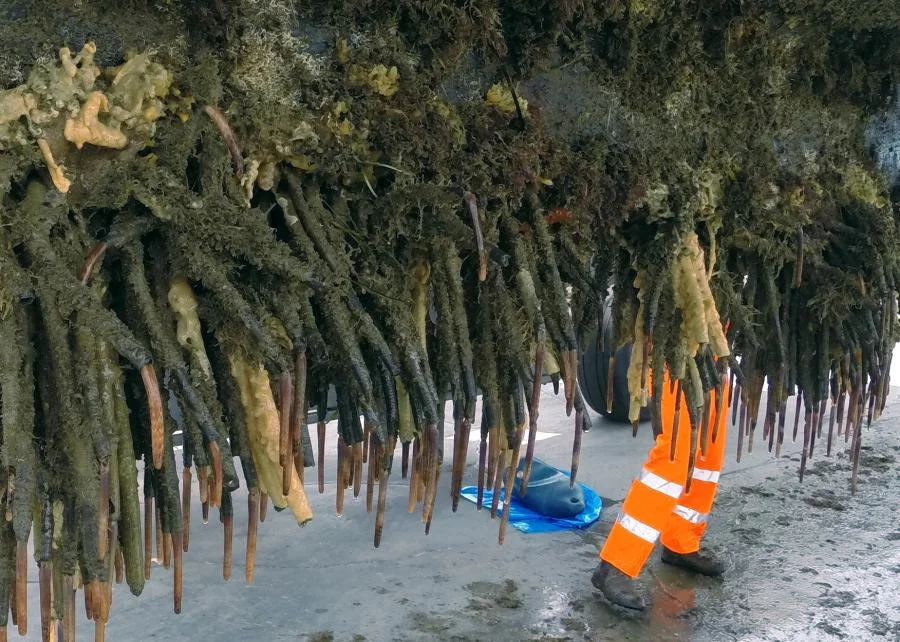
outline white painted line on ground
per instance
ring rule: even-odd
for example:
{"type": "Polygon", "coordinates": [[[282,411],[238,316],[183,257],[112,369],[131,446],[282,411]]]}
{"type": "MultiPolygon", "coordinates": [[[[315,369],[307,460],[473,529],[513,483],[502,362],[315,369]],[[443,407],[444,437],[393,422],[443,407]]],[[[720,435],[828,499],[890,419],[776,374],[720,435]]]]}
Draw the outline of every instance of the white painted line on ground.
{"type": "MultiPolygon", "coordinates": [[[[560,435],[557,433],[549,433],[545,432],[537,431],[536,436],[536,441],[541,441],[555,437],[560,435]]],[[[470,434],[469,441],[472,442],[480,442],[480,430],[476,431],[473,430],[470,434]]],[[[445,437],[445,439],[451,439],[452,435],[448,436],[450,437],[445,437]]],[[[526,432],[526,439],[527,437],[527,430],[526,432]]]]}

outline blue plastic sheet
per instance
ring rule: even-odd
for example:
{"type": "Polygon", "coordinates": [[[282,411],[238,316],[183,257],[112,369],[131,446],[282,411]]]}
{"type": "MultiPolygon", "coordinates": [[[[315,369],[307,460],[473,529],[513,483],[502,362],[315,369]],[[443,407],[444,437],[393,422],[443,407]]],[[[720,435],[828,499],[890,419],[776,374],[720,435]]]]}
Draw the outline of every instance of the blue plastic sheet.
{"type": "MultiPolygon", "coordinates": [[[[586,528],[598,520],[602,507],[602,501],[599,495],[586,485],[578,483],[584,494],[585,506],[584,510],[572,518],[553,518],[534,512],[522,504],[514,493],[510,506],[509,525],[524,533],[545,533],[586,528]]],[[[473,503],[477,503],[477,486],[466,486],[461,491],[462,497],[473,503]]],[[[483,494],[482,507],[490,510],[492,502],[492,491],[485,488],[483,494]]],[[[501,490],[500,500],[504,499],[505,491],[501,490]]],[[[569,473],[565,471],[559,471],[568,477],[569,473]]]]}

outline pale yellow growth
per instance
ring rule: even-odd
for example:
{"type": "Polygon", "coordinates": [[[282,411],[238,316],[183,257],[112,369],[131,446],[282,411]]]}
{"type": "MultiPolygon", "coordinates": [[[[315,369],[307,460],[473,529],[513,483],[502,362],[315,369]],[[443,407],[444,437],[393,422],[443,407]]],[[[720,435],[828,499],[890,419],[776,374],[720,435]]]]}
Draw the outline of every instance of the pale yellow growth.
{"type": "Polygon", "coordinates": [[[709,275],[706,270],[702,249],[700,248],[696,234],[691,234],[687,241],[691,249],[694,262],[694,271],[703,304],[708,341],[715,355],[722,357],[729,356],[730,352],[721,321],[709,283],[709,275]]]}
{"type": "Polygon", "coordinates": [[[681,256],[676,259],[673,268],[673,282],[676,304],[682,312],[682,333],[687,343],[689,355],[693,356],[700,345],[709,343],[708,331],[702,297],[695,271],[695,261],[688,246],[681,256]]]}
{"type": "Polygon", "coordinates": [[[278,181],[278,171],[276,161],[270,158],[268,158],[261,163],[257,180],[257,184],[262,190],[269,191],[273,190],[278,181]]]}
{"type": "MultiPolygon", "coordinates": [[[[548,344],[545,348],[543,360],[543,372],[548,375],[559,374],[561,370],[559,363],[555,354],[548,344]]],[[[532,350],[532,358],[534,355],[534,350],[532,350]]]]}
{"type": "MultiPolygon", "coordinates": [[[[60,49],[56,63],[42,62],[35,66],[25,83],[11,90],[0,92],[0,150],[14,144],[26,146],[36,142],[34,132],[43,130],[48,141],[56,141],[59,130],[79,151],[86,144],[112,149],[124,149],[131,139],[147,143],[152,139],[156,121],[170,110],[185,116],[192,100],[171,87],[171,73],[162,66],[151,61],[148,54],[135,55],[120,67],[103,70],[95,63],[96,45],[89,41],[76,55],[66,47],[60,49]],[[100,91],[101,87],[95,87],[102,74],[106,74],[108,91],[100,91]],[[100,113],[109,114],[101,120],[100,113]]],[[[54,184],[63,193],[70,188],[72,176],[63,172],[72,150],[54,145],[55,155],[50,153],[48,144],[38,143],[54,184]]]]}
{"type": "Polygon", "coordinates": [[[627,377],[630,398],[629,409],[629,421],[633,422],[639,419],[640,409],[648,404],[649,398],[647,391],[641,384],[643,368],[643,356],[645,340],[644,321],[645,298],[646,286],[644,274],[640,272],[635,279],[634,286],[639,290],[638,297],[640,302],[635,319],[633,342],[627,377]]]}
{"type": "Polygon", "coordinates": [[[0,125],[10,122],[16,121],[23,116],[28,116],[30,111],[36,107],[35,97],[29,93],[25,93],[23,87],[18,87],[0,93],[0,125]]]}
{"type": "Polygon", "coordinates": [[[198,303],[190,285],[184,277],[176,277],[171,281],[168,293],[168,302],[176,317],[177,324],[176,335],[179,344],[191,352],[196,364],[208,379],[211,375],[211,368],[202,338],[200,321],[197,312],[198,303]]]}
{"type": "Polygon", "coordinates": [[[123,149],[128,143],[127,137],[119,129],[105,125],[99,121],[98,116],[101,111],[109,112],[109,102],[106,96],[100,91],[93,91],[87,97],[77,118],[68,118],[65,124],[64,137],[79,149],[86,143],[101,147],[116,149],[123,149]]]}
{"type": "Polygon", "coordinates": [[[54,550],[59,550],[62,545],[65,531],[64,526],[65,504],[58,500],[53,502],[52,507],[53,518],[52,531],[52,545],[54,550]]]}
{"type": "MultiPolygon", "coordinates": [[[[505,84],[497,83],[490,88],[486,96],[486,102],[503,112],[512,114],[516,112],[516,101],[510,89],[505,84]]],[[[517,96],[519,105],[523,114],[527,112],[529,102],[520,96],[517,96]]]]}
{"type": "Polygon", "coordinates": [[[398,91],[400,79],[398,70],[396,66],[388,68],[382,64],[378,64],[371,69],[368,75],[368,82],[369,86],[382,96],[391,97],[398,91]]]}
{"type": "Polygon", "coordinates": [[[152,61],[148,54],[140,54],[132,57],[116,70],[109,92],[111,112],[115,119],[128,127],[152,134],[154,123],[165,113],[167,106],[163,101],[172,93],[175,97],[175,106],[186,107],[185,101],[179,98],[171,87],[172,78],[170,72],[161,65],[152,61]]]}
{"type": "Polygon", "coordinates": [[[346,39],[341,38],[336,41],[336,59],[342,64],[348,63],[350,59],[350,48],[346,39]]]}
{"type": "Polygon", "coordinates": [[[267,372],[262,366],[250,364],[237,354],[232,354],[229,358],[231,372],[238,383],[246,422],[252,456],[257,472],[260,490],[267,494],[276,508],[289,507],[298,523],[302,526],[314,517],[303,487],[290,461],[287,465],[292,466],[288,496],[282,493],[282,468],[279,462],[280,450],[280,422],[267,372]]]}
{"type": "MultiPolygon", "coordinates": [[[[64,47],[59,50],[59,56],[62,69],[62,75],[69,83],[59,77],[63,84],[69,84],[72,90],[84,92],[90,91],[101,72],[94,62],[94,57],[97,49],[95,43],[88,41],[77,55],[73,56],[70,48],[64,47]]],[[[60,92],[56,91],[57,97],[61,97],[60,92]]]]}
{"type": "Polygon", "coordinates": [[[673,282],[676,304],[682,312],[682,331],[686,346],[688,356],[695,356],[699,346],[709,344],[716,356],[723,357],[728,356],[730,352],[710,286],[703,253],[696,234],[692,232],[686,238],[680,255],[673,265],[673,282]]]}
{"type": "Polygon", "coordinates": [[[346,118],[342,117],[349,112],[349,108],[344,101],[338,101],[333,107],[328,117],[327,123],[329,128],[336,136],[343,137],[347,137],[352,133],[354,128],[351,122],[346,118]]]}
{"type": "Polygon", "coordinates": [[[64,166],[57,164],[50,149],[49,145],[45,139],[38,139],[37,143],[44,159],[52,180],[58,191],[62,193],[67,193],[71,186],[71,182],[65,175],[64,170],[64,166]]]}
{"type": "Polygon", "coordinates": [[[413,304],[413,316],[415,321],[418,337],[423,348],[427,349],[426,336],[427,306],[427,295],[428,281],[430,274],[430,266],[427,262],[419,260],[411,269],[409,274],[410,282],[410,288],[413,304]]]}
{"type": "Polygon", "coordinates": [[[20,121],[23,117],[30,121],[32,120],[32,112],[37,108],[35,95],[26,92],[25,86],[5,91],[0,91],[0,151],[4,150],[8,144],[16,142],[27,146],[29,138],[27,129],[21,125],[20,121]]]}
{"type": "Polygon", "coordinates": [[[877,208],[883,208],[890,204],[883,184],[872,174],[868,172],[860,165],[852,162],[845,170],[845,183],[847,192],[852,198],[877,208]]]}
{"type": "Polygon", "coordinates": [[[250,159],[245,168],[245,172],[241,180],[241,185],[244,191],[245,201],[245,205],[250,206],[255,185],[259,174],[260,162],[258,159],[250,159]]]}
{"type": "MultiPolygon", "coordinates": [[[[430,274],[430,265],[424,261],[417,261],[411,268],[409,272],[409,285],[412,302],[412,311],[417,337],[424,350],[427,345],[426,323],[427,319],[427,297],[428,281],[430,274]]],[[[401,441],[406,442],[413,438],[415,431],[411,402],[408,391],[399,376],[396,380],[398,403],[399,434],[401,441]]]]}

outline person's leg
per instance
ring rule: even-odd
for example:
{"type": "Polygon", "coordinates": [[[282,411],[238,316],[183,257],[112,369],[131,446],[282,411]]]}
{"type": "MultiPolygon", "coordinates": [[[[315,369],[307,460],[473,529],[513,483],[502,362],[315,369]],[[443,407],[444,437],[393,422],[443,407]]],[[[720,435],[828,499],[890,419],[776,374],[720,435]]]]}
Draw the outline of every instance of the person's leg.
{"type": "Polygon", "coordinates": [[[721,564],[713,558],[695,555],[700,549],[700,544],[707,527],[707,518],[711,511],[718,488],[719,478],[724,463],[727,426],[727,418],[730,394],[726,383],[723,389],[722,411],[716,416],[717,401],[715,391],[711,392],[710,399],[711,409],[708,426],[709,442],[705,456],[698,450],[689,490],[682,494],[675,505],[668,522],[662,531],[661,542],[665,548],[662,561],[681,565],[698,572],[713,575],[721,573],[721,564]],[[716,440],[711,438],[716,433],[716,440]],[[715,425],[718,421],[718,431],[715,425]]]}
{"type": "Polygon", "coordinates": [[[666,528],[677,503],[682,494],[687,475],[687,468],[690,449],[690,425],[689,414],[681,393],[681,404],[675,399],[680,388],[672,390],[667,379],[663,385],[664,393],[661,402],[661,411],[663,430],[649,454],[639,478],[633,482],[618,517],[600,553],[600,559],[632,578],[637,577],[650,555],[660,535],[666,528]],[[675,443],[674,454],[672,459],[672,444],[674,438],[675,443]],[[677,417],[677,432],[673,427],[677,417]]]}

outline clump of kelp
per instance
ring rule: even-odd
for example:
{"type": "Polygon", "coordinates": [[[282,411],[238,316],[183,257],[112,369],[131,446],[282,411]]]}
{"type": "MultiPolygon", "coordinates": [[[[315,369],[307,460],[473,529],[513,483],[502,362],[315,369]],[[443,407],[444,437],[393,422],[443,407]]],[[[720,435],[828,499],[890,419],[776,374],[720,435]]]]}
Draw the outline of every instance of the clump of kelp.
{"type": "Polygon", "coordinates": [[[184,15],[169,46],[100,65],[103,47],[87,42],[38,61],[25,80],[0,93],[0,387],[4,520],[0,526],[0,618],[26,630],[27,541],[33,536],[40,575],[42,633],[73,640],[78,589],[102,637],[116,580],[141,593],[154,552],[174,568],[175,611],[182,609],[182,554],[189,550],[192,488],[199,488],[204,523],[212,506],[224,525],[224,578],[230,577],[238,461],[248,493],[247,581],[253,578],[257,528],[269,502],[304,523],[312,518],[303,483],[305,470],[318,464],[318,490],[324,492],[324,448],[330,389],[338,404],[338,514],[349,491],[376,513],[374,544],[380,543],[395,452],[409,484],[409,511],[421,504],[426,533],[430,529],[443,463],[449,463],[453,509],[459,500],[472,424],[480,431],[476,486],[492,488],[502,541],[507,523],[497,490],[512,489],[518,462],[534,455],[542,374],[550,375],[574,417],[573,484],[587,414],[576,376],[579,353],[592,338],[611,284],[616,344],[634,344],[628,377],[633,421],[649,403],[655,435],[663,426],[657,403],[664,384],[678,387],[697,451],[708,448],[707,418],[731,412],[738,425],[737,454],[753,448],[758,423],[769,450],[780,452],[787,429],[796,440],[803,420],[802,475],[820,437],[831,455],[836,435],[851,443],[854,488],[862,430],[885,407],[891,354],[897,338],[897,211],[862,145],[863,115],[883,104],[896,88],[897,23],[888,3],[766,9],[719,3],[368,2],[298,9],[290,1],[170,4],[160,16],[184,15]],[[584,122],[559,125],[541,106],[540,84],[573,95],[584,122]],[[618,93],[617,102],[577,104],[598,86],[618,93]],[[445,398],[453,415],[452,454],[444,452],[445,398]],[[325,48],[308,46],[307,23],[329,34],[325,48]],[[316,409],[317,453],[305,420],[316,409]],[[789,398],[799,409],[793,427],[785,426],[789,398]],[[733,390],[734,408],[723,407],[725,384],[733,390]]]}

